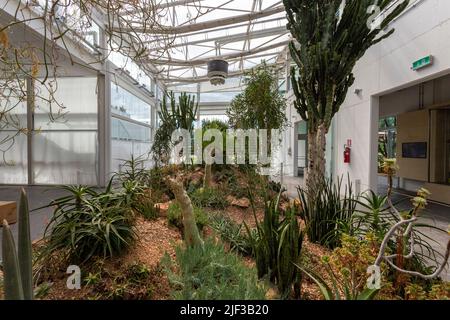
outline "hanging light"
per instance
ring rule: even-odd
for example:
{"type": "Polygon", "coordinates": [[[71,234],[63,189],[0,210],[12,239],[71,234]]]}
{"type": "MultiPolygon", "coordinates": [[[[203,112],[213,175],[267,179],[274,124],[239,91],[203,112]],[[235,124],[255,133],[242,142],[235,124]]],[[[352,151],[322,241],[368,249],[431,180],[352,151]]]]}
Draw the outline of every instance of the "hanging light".
{"type": "Polygon", "coordinates": [[[229,65],[227,61],[218,59],[214,60],[208,61],[207,68],[208,66],[208,77],[210,80],[211,84],[216,86],[225,84],[225,79],[227,78],[228,74],[228,69],[229,65]]]}

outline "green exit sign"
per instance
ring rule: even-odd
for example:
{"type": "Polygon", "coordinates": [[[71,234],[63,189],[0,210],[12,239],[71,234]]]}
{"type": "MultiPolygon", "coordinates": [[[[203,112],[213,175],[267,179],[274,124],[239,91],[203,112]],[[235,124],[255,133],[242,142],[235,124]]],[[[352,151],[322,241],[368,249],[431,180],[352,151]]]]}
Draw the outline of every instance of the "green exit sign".
{"type": "Polygon", "coordinates": [[[429,66],[433,64],[433,57],[434,56],[430,55],[429,56],[422,58],[414,62],[413,61],[412,70],[416,71],[425,67],[429,66]]]}

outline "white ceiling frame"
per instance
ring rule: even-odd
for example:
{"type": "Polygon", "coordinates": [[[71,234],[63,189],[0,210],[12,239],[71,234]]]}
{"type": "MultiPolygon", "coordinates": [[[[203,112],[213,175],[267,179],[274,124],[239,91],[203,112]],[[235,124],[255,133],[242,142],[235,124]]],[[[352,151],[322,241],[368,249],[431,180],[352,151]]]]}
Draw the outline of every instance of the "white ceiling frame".
{"type": "Polygon", "coordinates": [[[202,31],[219,27],[232,25],[239,23],[253,20],[270,16],[275,14],[280,13],[285,11],[284,6],[280,6],[274,8],[263,10],[258,12],[231,17],[213,20],[187,25],[176,27],[170,27],[162,28],[158,30],[148,30],[148,28],[143,29],[138,27],[131,29],[124,28],[120,28],[120,31],[123,32],[129,31],[147,33],[151,32],[154,34],[167,34],[180,35],[188,33],[202,30],[202,31]]]}
{"type": "Polygon", "coordinates": [[[156,60],[149,59],[148,62],[158,65],[167,65],[184,66],[203,65],[212,59],[222,59],[226,60],[248,56],[266,51],[280,47],[285,46],[289,44],[290,40],[287,40],[264,47],[260,46],[252,49],[248,51],[241,52],[234,54],[225,55],[217,56],[213,56],[201,59],[187,61],[179,60],[172,60],[154,59],[156,60]]]}
{"type": "Polygon", "coordinates": [[[206,39],[199,40],[195,40],[184,43],[177,43],[164,48],[159,48],[154,51],[160,50],[164,50],[181,47],[188,46],[186,45],[192,46],[196,46],[200,44],[210,42],[214,42],[218,41],[222,44],[232,43],[242,41],[246,39],[249,35],[252,39],[256,39],[265,37],[273,35],[286,34],[289,32],[284,25],[281,27],[276,27],[272,28],[253,31],[248,34],[246,32],[227,36],[223,36],[206,39]]]}

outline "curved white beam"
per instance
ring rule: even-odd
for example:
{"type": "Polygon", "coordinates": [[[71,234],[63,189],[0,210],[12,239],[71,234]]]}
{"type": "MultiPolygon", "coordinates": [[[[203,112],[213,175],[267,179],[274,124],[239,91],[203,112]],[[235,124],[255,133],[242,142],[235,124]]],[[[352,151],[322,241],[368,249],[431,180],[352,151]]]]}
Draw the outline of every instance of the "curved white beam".
{"type": "Polygon", "coordinates": [[[258,12],[231,17],[221,19],[211,20],[204,22],[174,27],[159,28],[158,30],[154,30],[147,28],[142,28],[138,27],[133,28],[123,27],[118,27],[114,28],[115,31],[124,32],[130,31],[135,32],[158,34],[166,34],[179,35],[191,32],[210,29],[234,24],[257,19],[273,15],[279,13],[284,12],[285,10],[284,6],[280,6],[274,8],[263,10],[258,12]]]}

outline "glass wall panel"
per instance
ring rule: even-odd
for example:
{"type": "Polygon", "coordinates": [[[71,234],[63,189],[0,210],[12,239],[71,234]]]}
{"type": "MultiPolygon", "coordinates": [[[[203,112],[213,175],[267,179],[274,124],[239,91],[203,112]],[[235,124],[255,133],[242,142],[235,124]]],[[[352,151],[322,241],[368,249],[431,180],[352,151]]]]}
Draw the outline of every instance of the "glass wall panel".
{"type": "Polygon", "coordinates": [[[132,155],[136,157],[141,157],[147,158],[150,150],[150,143],[135,141],[124,141],[114,139],[111,144],[112,154],[112,158],[111,167],[113,171],[120,171],[124,160],[129,160],[132,155]]]}
{"type": "MultiPolygon", "coordinates": [[[[18,95],[14,93],[9,90],[2,90],[0,93],[0,114],[6,115],[0,119],[0,131],[4,130],[8,130],[17,131],[24,128],[27,128],[27,106],[26,101],[23,101],[24,97],[19,94],[18,95]]],[[[24,82],[23,90],[26,90],[24,82]]]]}
{"type": "Polygon", "coordinates": [[[111,131],[112,139],[127,141],[131,141],[150,142],[150,136],[151,132],[149,127],[143,126],[116,118],[112,118],[111,127],[111,131]]]}
{"type": "Polygon", "coordinates": [[[112,83],[111,86],[111,104],[112,112],[120,116],[124,117],[150,125],[151,123],[151,106],[143,101],[142,100],[116,84],[112,83]]]}
{"type": "Polygon", "coordinates": [[[36,91],[38,96],[36,100],[34,132],[32,142],[33,156],[33,182],[37,184],[75,184],[98,185],[98,179],[98,117],[97,78],[77,77],[57,78],[57,89],[53,97],[55,103],[49,104],[46,100],[47,90],[42,85],[36,84],[36,91]],[[54,113],[58,111],[56,103],[62,106],[64,115],[52,123],[49,116],[50,110],[54,113]]]}
{"type": "Polygon", "coordinates": [[[50,104],[47,100],[53,100],[49,96],[48,90],[40,84],[36,83],[36,93],[37,91],[34,125],[36,130],[96,130],[98,121],[97,116],[97,78],[75,77],[69,78],[57,78],[57,89],[53,95],[54,102],[50,104]],[[56,121],[51,121],[50,116],[50,112],[57,117],[56,121]]]}
{"type": "Polygon", "coordinates": [[[142,156],[147,157],[150,151],[152,131],[151,124],[151,116],[152,106],[123,88],[113,83],[111,85],[111,107],[112,111],[111,124],[111,152],[112,156],[111,163],[111,171],[120,171],[123,160],[129,160],[131,156],[138,157],[142,156]]]}
{"type": "Polygon", "coordinates": [[[33,153],[34,181],[38,184],[79,184],[94,185],[98,184],[96,165],[97,163],[97,151],[98,147],[97,138],[97,132],[78,132],[68,131],[66,132],[60,131],[37,133],[33,138],[33,153]]]}
{"type": "Polygon", "coordinates": [[[28,163],[27,158],[27,136],[23,134],[16,135],[17,132],[13,131],[9,132],[3,130],[0,134],[0,184],[26,184],[28,179],[27,168],[28,163]]]}

